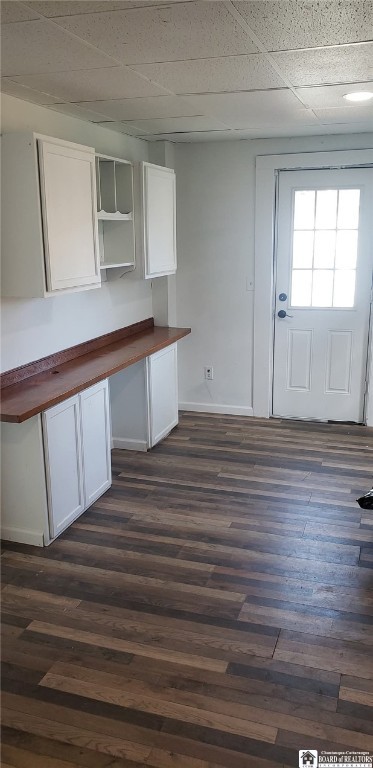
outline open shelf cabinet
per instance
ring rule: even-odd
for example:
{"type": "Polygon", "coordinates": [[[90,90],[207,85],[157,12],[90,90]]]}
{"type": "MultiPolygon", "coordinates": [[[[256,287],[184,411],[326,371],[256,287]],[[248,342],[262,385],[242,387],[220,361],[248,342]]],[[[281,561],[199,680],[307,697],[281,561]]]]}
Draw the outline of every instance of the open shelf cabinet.
{"type": "Polygon", "coordinates": [[[98,154],[96,158],[97,204],[97,211],[99,238],[100,264],[100,270],[121,268],[124,272],[135,269],[135,237],[133,209],[134,205],[133,176],[133,166],[130,162],[120,159],[98,154]]]}

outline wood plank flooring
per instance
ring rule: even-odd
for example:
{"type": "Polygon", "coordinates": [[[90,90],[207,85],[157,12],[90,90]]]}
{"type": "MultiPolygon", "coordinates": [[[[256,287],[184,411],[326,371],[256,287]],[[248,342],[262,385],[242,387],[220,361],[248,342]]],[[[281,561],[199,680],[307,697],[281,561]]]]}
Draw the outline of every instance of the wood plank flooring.
{"type": "Polygon", "coordinates": [[[298,749],[373,750],[373,668],[372,653],[373,513],[359,509],[355,499],[372,486],[373,431],[360,427],[250,419],[190,413],[182,416],[178,429],[148,454],[113,451],[113,487],[47,549],[5,543],[2,556],[3,646],[3,765],[19,768],[152,768],[272,768],[298,765],[298,749]]]}

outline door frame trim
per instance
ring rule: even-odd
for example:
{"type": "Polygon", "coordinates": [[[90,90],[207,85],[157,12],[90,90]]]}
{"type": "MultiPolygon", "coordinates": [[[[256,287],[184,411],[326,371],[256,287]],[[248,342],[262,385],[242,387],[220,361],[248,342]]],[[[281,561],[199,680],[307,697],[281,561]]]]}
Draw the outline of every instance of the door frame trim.
{"type": "MultiPolygon", "coordinates": [[[[276,230],[277,182],[279,172],[289,170],[307,170],[373,167],[373,149],[344,150],[276,155],[256,156],[255,230],[255,266],[253,364],[253,416],[269,418],[272,414],[273,351],[274,333],[273,321],[274,315],[274,278],[276,230]]],[[[368,355],[368,367],[370,371],[370,387],[368,382],[368,386],[365,411],[368,425],[373,427],[373,335],[371,331],[368,355]]]]}

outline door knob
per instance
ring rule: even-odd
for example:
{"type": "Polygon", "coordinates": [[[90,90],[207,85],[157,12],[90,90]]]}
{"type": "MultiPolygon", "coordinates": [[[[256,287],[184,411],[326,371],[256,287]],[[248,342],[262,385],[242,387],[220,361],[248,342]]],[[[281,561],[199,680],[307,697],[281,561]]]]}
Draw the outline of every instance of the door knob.
{"type": "Polygon", "coordinates": [[[279,318],[284,319],[286,317],[293,318],[293,316],[289,315],[285,310],[281,310],[277,312],[279,318]]]}

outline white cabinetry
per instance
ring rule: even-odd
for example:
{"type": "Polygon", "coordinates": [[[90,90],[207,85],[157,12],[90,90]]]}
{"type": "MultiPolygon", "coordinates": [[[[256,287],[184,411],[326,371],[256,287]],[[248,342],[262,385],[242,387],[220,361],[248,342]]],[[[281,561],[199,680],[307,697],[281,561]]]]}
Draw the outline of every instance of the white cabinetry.
{"type": "Polygon", "coordinates": [[[82,446],[80,420],[79,396],[75,396],[47,410],[43,415],[43,424],[45,455],[45,462],[48,494],[50,535],[53,539],[84,511],[83,475],[82,470],[82,446]]]}
{"type": "Polygon", "coordinates": [[[111,486],[110,438],[110,414],[108,392],[108,381],[104,380],[21,424],[2,424],[2,492],[3,498],[2,537],[6,539],[42,546],[57,536],[101,495],[111,486]]]}
{"type": "Polygon", "coordinates": [[[97,206],[100,258],[100,269],[105,270],[120,269],[122,273],[134,270],[135,266],[134,200],[133,181],[133,164],[127,161],[99,154],[96,158],[97,206]]]}
{"type": "Polygon", "coordinates": [[[2,295],[14,297],[45,297],[67,291],[82,290],[101,286],[96,206],[95,158],[94,149],[34,134],[14,134],[4,134],[2,141],[2,295]]]}
{"type": "Polygon", "coordinates": [[[50,536],[54,538],[111,486],[110,437],[110,424],[108,390],[108,381],[106,380],[96,385],[44,412],[43,418],[46,466],[49,506],[50,536]]]}
{"type": "Polygon", "coordinates": [[[111,377],[110,382],[110,390],[113,442],[115,448],[144,451],[152,447],[167,435],[178,423],[177,349],[177,345],[173,344],[111,377]]]}
{"type": "Polygon", "coordinates": [[[178,391],[177,368],[177,345],[175,344],[154,354],[148,358],[147,370],[148,386],[149,432],[149,443],[151,448],[167,435],[178,424],[178,391]]]}
{"type": "Polygon", "coordinates": [[[106,380],[83,391],[80,395],[81,428],[83,451],[83,476],[84,498],[85,508],[89,507],[92,503],[104,493],[111,484],[111,432],[108,381],[106,380]]]}
{"type": "Polygon", "coordinates": [[[140,187],[141,231],[141,244],[145,278],[151,278],[174,273],[176,269],[176,210],[175,187],[175,172],[171,169],[147,163],[140,163],[140,187]]]}

